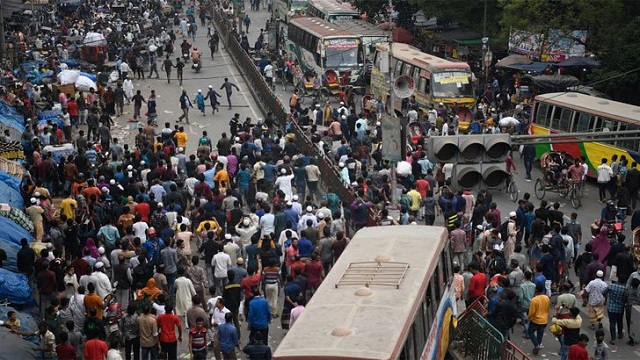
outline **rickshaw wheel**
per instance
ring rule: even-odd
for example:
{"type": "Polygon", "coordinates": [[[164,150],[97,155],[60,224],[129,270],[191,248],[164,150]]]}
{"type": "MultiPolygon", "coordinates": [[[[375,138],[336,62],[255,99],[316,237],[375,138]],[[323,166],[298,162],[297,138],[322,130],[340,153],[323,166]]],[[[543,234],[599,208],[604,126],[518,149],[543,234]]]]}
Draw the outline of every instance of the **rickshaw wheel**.
{"type": "Polygon", "coordinates": [[[546,191],[545,185],[543,180],[539,178],[538,178],[535,183],[534,188],[535,195],[537,199],[541,200],[544,198],[546,191]]]}

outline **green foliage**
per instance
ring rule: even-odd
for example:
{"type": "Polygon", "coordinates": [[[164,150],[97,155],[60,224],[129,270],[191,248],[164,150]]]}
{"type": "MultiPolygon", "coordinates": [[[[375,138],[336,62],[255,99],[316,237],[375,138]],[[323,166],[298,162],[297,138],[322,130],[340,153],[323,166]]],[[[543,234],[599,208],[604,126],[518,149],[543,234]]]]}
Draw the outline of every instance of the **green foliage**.
{"type": "MultiPolygon", "coordinates": [[[[479,33],[483,33],[484,17],[484,11],[485,1],[481,0],[414,0],[416,4],[424,13],[427,18],[436,17],[439,25],[444,26],[457,24],[465,28],[471,29],[479,33]]],[[[499,24],[503,11],[500,9],[498,0],[486,0],[487,12],[487,35],[492,36],[498,35],[500,31],[499,24]]]]}
{"type": "MultiPolygon", "coordinates": [[[[384,18],[385,23],[388,19],[388,1],[382,0],[356,0],[352,3],[359,11],[366,14],[369,19],[373,19],[376,15],[381,14],[384,18]]],[[[401,27],[408,29],[413,29],[413,14],[420,9],[413,3],[405,1],[396,0],[393,1],[394,9],[398,12],[398,16],[395,22],[401,27]]]]}

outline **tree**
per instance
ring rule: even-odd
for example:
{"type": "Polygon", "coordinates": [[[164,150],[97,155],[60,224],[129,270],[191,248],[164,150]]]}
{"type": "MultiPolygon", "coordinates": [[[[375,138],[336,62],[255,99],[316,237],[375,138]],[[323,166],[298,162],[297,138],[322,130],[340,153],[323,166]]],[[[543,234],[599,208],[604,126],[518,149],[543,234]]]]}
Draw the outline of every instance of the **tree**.
{"type": "MultiPolygon", "coordinates": [[[[380,0],[356,0],[352,3],[360,12],[365,13],[370,20],[374,19],[378,16],[382,22],[388,22],[388,1],[380,0]]],[[[406,1],[394,0],[393,2],[394,10],[398,12],[397,18],[395,20],[397,25],[406,29],[413,29],[413,14],[419,10],[415,4],[406,1]]]]}
{"type": "Polygon", "coordinates": [[[445,26],[456,24],[469,29],[482,33],[484,26],[484,8],[486,2],[487,10],[486,28],[488,36],[497,36],[500,32],[500,20],[502,16],[502,11],[497,0],[488,0],[484,1],[474,0],[458,0],[454,1],[448,0],[416,0],[416,4],[424,13],[428,17],[436,17],[438,25],[445,26]]]}

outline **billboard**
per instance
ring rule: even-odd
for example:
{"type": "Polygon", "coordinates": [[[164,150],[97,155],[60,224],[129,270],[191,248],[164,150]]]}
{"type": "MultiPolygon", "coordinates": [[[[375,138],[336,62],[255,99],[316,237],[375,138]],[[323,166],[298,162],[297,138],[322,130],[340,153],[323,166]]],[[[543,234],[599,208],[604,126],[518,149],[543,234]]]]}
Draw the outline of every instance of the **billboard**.
{"type": "Polygon", "coordinates": [[[585,54],[585,45],[587,38],[587,30],[574,30],[565,32],[565,31],[558,29],[549,29],[547,37],[544,43],[543,50],[542,61],[549,62],[558,62],[563,61],[571,57],[583,57],[585,54]]]}
{"type": "Polygon", "coordinates": [[[544,35],[521,30],[515,30],[511,29],[509,37],[508,46],[510,52],[529,56],[534,59],[538,59],[541,53],[544,39],[544,35]]]}
{"type": "Polygon", "coordinates": [[[524,55],[530,57],[531,59],[546,62],[558,62],[563,61],[571,57],[583,57],[585,53],[585,45],[587,38],[587,30],[576,30],[566,31],[559,29],[549,29],[546,34],[532,32],[521,30],[511,30],[508,43],[510,52],[524,55]]]}

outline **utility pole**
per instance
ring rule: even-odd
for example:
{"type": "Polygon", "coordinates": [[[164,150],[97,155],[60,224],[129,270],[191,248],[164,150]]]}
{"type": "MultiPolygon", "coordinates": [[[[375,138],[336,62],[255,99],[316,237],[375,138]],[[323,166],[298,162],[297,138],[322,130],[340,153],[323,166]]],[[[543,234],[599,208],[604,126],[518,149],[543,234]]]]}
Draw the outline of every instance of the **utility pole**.
{"type": "Polygon", "coordinates": [[[4,18],[4,14],[3,10],[4,2],[3,0],[0,0],[0,63],[3,63],[5,59],[6,51],[5,37],[6,31],[5,33],[4,18]]]}
{"type": "MultiPolygon", "coordinates": [[[[388,4],[389,18],[388,22],[389,36],[389,67],[390,65],[389,74],[390,102],[391,109],[393,117],[396,118],[397,116],[395,111],[394,102],[395,94],[393,89],[395,80],[394,75],[394,67],[391,66],[391,60],[393,57],[393,30],[392,19],[393,5],[392,0],[388,0],[388,4]]],[[[391,186],[392,204],[394,205],[398,204],[398,196],[396,191],[397,183],[397,173],[396,169],[397,165],[397,162],[393,161],[391,163],[391,186]]]]}

